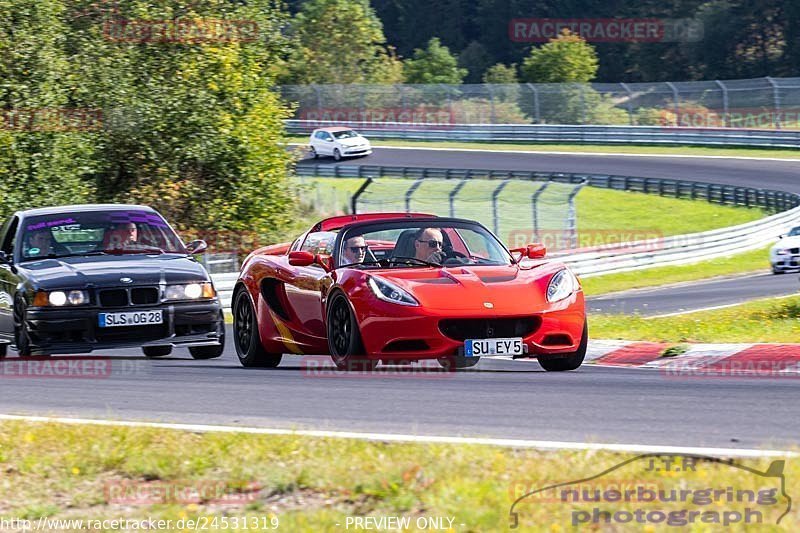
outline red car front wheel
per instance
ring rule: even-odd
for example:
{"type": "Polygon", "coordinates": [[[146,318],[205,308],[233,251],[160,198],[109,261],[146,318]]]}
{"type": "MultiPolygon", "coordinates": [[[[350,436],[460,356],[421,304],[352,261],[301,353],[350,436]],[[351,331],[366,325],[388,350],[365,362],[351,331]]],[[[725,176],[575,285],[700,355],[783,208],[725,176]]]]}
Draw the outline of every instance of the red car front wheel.
{"type": "Polygon", "coordinates": [[[365,355],[358,324],[345,295],[339,292],[332,297],[328,305],[327,326],[328,343],[332,359],[337,368],[345,370],[373,370],[377,365],[379,361],[368,359],[365,355]]]}
{"type": "Polygon", "coordinates": [[[549,371],[565,371],[574,370],[580,367],[584,360],[588,344],[588,326],[585,321],[580,344],[577,351],[573,353],[562,355],[550,355],[538,357],[538,361],[544,370],[549,371]]]}

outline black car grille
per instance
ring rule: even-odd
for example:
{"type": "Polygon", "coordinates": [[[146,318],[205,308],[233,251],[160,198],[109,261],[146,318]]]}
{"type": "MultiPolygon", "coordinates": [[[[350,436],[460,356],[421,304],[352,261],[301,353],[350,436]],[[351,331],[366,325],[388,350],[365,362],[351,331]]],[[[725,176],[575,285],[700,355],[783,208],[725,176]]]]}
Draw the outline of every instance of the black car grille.
{"type": "Polygon", "coordinates": [[[131,302],[135,305],[145,305],[158,303],[159,297],[158,289],[153,287],[147,287],[143,288],[135,288],[131,289],[131,302]]]}
{"type": "Polygon", "coordinates": [[[130,326],[126,326],[106,328],[97,328],[95,331],[95,339],[99,342],[128,341],[132,339],[144,342],[161,339],[169,335],[167,324],[160,325],[130,326]]]}
{"type": "Polygon", "coordinates": [[[159,303],[159,289],[156,287],[137,287],[129,289],[110,289],[100,290],[99,295],[99,302],[101,307],[111,308],[142,305],[151,305],[159,303]]]}
{"type": "Polygon", "coordinates": [[[446,336],[455,340],[462,341],[469,339],[507,338],[514,337],[525,337],[537,330],[542,320],[537,317],[522,317],[520,318],[476,319],[444,319],[439,322],[439,329],[446,336]]]}
{"type": "Polygon", "coordinates": [[[109,290],[101,290],[99,297],[100,305],[103,307],[121,307],[129,305],[128,294],[127,289],[111,289],[109,290]]]}

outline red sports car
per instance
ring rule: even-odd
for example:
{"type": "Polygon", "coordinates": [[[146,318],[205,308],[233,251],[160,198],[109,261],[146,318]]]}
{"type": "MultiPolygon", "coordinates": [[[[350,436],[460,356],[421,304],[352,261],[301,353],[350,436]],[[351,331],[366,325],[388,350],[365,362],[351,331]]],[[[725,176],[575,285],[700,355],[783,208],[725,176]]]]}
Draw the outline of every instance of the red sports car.
{"type": "Polygon", "coordinates": [[[536,357],[547,371],[578,369],[584,359],[588,338],[583,290],[574,274],[562,263],[543,260],[546,251],[540,244],[509,251],[488,229],[475,221],[405,213],[376,213],[333,217],[319,222],[292,243],[261,248],[250,254],[245,260],[233,294],[234,338],[238,357],[245,367],[276,367],[284,354],[329,354],[338,368],[373,369],[379,362],[401,364],[436,358],[446,369],[474,366],[482,355],[506,355],[515,358],[536,357]]]}

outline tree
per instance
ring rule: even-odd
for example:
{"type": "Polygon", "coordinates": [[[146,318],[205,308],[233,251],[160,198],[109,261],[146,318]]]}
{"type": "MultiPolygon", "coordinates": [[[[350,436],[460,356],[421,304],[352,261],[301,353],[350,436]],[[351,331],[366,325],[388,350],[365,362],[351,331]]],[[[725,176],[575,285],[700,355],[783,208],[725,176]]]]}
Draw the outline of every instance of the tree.
{"type": "Polygon", "coordinates": [[[94,161],[98,131],[90,131],[86,120],[68,121],[62,120],[77,107],[70,99],[69,89],[59,82],[70,72],[67,56],[61,45],[63,35],[68,30],[60,19],[65,9],[61,0],[0,0],[0,112],[0,217],[4,218],[14,210],[56,204],[85,202],[92,198],[94,161]]]}
{"type": "Polygon", "coordinates": [[[483,75],[482,79],[483,83],[492,84],[516,84],[519,82],[516,71],[517,71],[516,64],[506,65],[501,63],[497,63],[486,70],[483,75]]]}
{"type": "Polygon", "coordinates": [[[0,101],[3,109],[97,109],[102,112],[101,127],[71,131],[0,131],[0,212],[17,207],[87,201],[148,203],[161,211],[181,230],[252,230],[269,239],[293,222],[296,203],[287,177],[294,163],[284,144],[283,120],[290,112],[274,92],[275,66],[288,51],[281,31],[288,18],[272,0],[249,0],[246,5],[225,0],[199,0],[183,8],[141,0],[113,1],[114,16],[103,10],[113,4],[91,0],[0,0],[0,101]],[[209,40],[160,40],[167,32],[139,32],[133,42],[120,40],[115,24],[128,19],[151,25],[179,19],[183,25],[198,21],[209,40]],[[244,21],[258,33],[236,36],[226,30],[215,38],[205,23],[209,20],[244,21]]]}
{"type": "Polygon", "coordinates": [[[492,59],[483,45],[476,41],[471,41],[469,45],[461,51],[458,57],[458,66],[468,69],[468,73],[464,83],[480,83],[482,73],[491,65],[492,59]]]}
{"type": "Polygon", "coordinates": [[[571,34],[567,29],[560,36],[537,48],[533,49],[528,57],[524,60],[521,68],[523,80],[527,82],[544,83],[555,83],[570,82],[585,83],[594,79],[598,68],[598,58],[594,48],[579,36],[571,34]]]}
{"type": "Polygon", "coordinates": [[[467,69],[459,68],[457,60],[447,47],[443,46],[438,38],[433,38],[429,41],[426,49],[416,49],[412,59],[407,59],[404,63],[404,70],[407,83],[418,84],[461,84],[467,73],[467,69]]]}
{"type": "Polygon", "coordinates": [[[382,24],[367,0],[310,0],[304,3],[290,25],[295,42],[295,49],[290,58],[287,75],[283,77],[282,82],[299,84],[322,83],[352,84],[357,83],[376,84],[402,83],[402,64],[395,56],[392,49],[387,46],[382,24]]]}

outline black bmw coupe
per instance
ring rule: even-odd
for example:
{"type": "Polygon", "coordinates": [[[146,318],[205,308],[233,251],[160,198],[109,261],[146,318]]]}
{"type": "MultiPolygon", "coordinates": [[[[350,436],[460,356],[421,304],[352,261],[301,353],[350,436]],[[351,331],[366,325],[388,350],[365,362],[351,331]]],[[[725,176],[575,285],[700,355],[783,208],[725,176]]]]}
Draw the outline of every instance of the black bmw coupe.
{"type": "Polygon", "coordinates": [[[225,330],[221,305],[210,277],[192,255],[204,252],[207,246],[204,241],[183,242],[159,213],[149,207],[136,205],[76,205],[27,210],[15,213],[5,223],[0,231],[0,359],[12,344],[21,356],[91,352],[95,350],[141,346],[145,355],[151,357],[169,355],[175,346],[186,346],[195,360],[219,357],[224,349],[225,330]]]}

